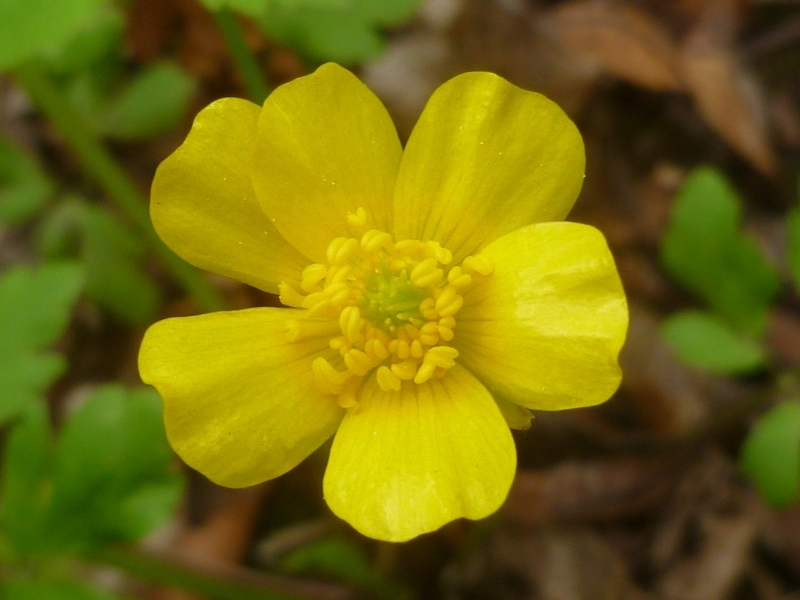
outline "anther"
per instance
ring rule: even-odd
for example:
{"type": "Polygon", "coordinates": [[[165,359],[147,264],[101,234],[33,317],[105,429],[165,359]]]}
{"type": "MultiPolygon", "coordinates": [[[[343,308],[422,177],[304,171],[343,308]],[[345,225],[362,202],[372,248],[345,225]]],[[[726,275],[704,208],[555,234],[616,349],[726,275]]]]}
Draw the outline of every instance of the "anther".
{"type": "Polygon", "coordinates": [[[392,249],[392,239],[390,234],[373,229],[366,232],[361,239],[361,248],[366,252],[372,253],[382,248],[386,249],[388,251],[392,249]]]}
{"type": "Polygon", "coordinates": [[[350,306],[344,308],[340,314],[339,321],[340,329],[350,343],[356,343],[361,336],[362,319],[360,309],[356,306],[350,306]]]}
{"type": "Polygon", "coordinates": [[[348,259],[358,247],[358,241],[353,238],[338,237],[331,241],[327,249],[326,256],[328,263],[332,265],[341,263],[348,259]]]}
{"type": "Polygon", "coordinates": [[[303,270],[302,274],[300,288],[309,293],[319,291],[318,284],[324,280],[327,274],[328,270],[326,266],[318,263],[309,265],[303,270]]]}
{"type": "Polygon", "coordinates": [[[348,224],[352,227],[361,227],[366,224],[367,216],[366,210],[362,207],[360,207],[353,213],[347,213],[346,219],[348,224]]]}
{"type": "Polygon", "coordinates": [[[402,383],[401,384],[401,379],[386,366],[382,366],[378,368],[376,375],[377,382],[380,388],[385,392],[394,391],[400,391],[402,383]]]}
{"type": "Polygon", "coordinates": [[[318,390],[322,393],[329,393],[336,394],[341,393],[344,384],[351,375],[349,372],[338,372],[324,357],[317,357],[312,363],[312,373],[315,384],[318,390]]]}
{"type": "Polygon", "coordinates": [[[343,358],[346,366],[354,375],[363,376],[374,366],[367,354],[360,350],[353,348],[346,353],[343,358]]]}
{"type": "Polygon", "coordinates": [[[415,383],[420,384],[425,382],[432,378],[437,368],[435,364],[425,361],[419,368],[413,380],[415,383]]]}
{"type": "Polygon", "coordinates": [[[286,306],[300,308],[304,307],[305,296],[296,291],[292,286],[285,282],[281,282],[279,285],[279,297],[281,302],[286,306]]]}
{"type": "Polygon", "coordinates": [[[436,346],[436,347],[429,349],[425,356],[425,362],[447,369],[453,366],[455,358],[457,358],[459,353],[455,348],[448,346],[436,346]]]}
{"type": "Polygon", "coordinates": [[[435,285],[442,279],[443,275],[442,269],[437,268],[438,263],[436,258],[427,258],[416,265],[410,273],[409,278],[414,285],[422,288],[435,285]]]}
{"type": "Polygon", "coordinates": [[[409,359],[391,365],[391,370],[400,380],[412,380],[417,372],[417,362],[409,359]]]}
{"type": "Polygon", "coordinates": [[[493,266],[491,260],[482,255],[466,257],[462,263],[463,268],[465,271],[477,273],[485,276],[491,274],[493,270],[493,266]]]}

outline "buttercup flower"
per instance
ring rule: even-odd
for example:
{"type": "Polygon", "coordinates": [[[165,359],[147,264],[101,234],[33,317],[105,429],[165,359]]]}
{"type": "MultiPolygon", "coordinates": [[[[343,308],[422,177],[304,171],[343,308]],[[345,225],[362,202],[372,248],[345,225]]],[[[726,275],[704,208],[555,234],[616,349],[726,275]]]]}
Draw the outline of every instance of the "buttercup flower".
{"type": "Polygon", "coordinates": [[[592,227],[562,221],[583,185],[584,150],[577,128],[555,104],[489,73],[466,73],[448,81],[432,95],[404,150],[382,103],[350,72],[330,63],[275,90],[261,107],[240,99],[221,99],[200,112],[185,143],[159,166],[152,188],[151,215],[158,234],[174,251],[196,266],[279,295],[286,308],[261,308],[163,320],[147,330],[138,361],[142,378],[162,393],[168,439],[185,462],[222,486],[251,486],[289,471],[333,435],[323,489],[331,510],[368,537],[404,541],[460,517],[479,519],[495,511],[504,502],[516,470],[516,453],[509,427],[525,428],[532,410],[557,410],[603,403],[616,389],[622,376],[616,360],[628,325],[626,302],[616,269],[602,234],[592,227]]]}

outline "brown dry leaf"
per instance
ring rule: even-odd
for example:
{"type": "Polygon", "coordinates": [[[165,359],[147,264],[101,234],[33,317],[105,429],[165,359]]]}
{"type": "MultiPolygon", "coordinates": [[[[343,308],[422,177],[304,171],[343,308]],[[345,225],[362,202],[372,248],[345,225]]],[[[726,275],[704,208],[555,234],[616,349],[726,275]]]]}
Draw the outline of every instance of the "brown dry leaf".
{"type": "MultiPolygon", "coordinates": [[[[171,550],[174,555],[199,565],[214,565],[237,564],[243,559],[248,548],[254,524],[264,499],[270,488],[270,483],[265,484],[244,490],[231,491],[226,494],[227,502],[220,506],[198,527],[186,529],[180,533],[171,550]]],[[[150,600],[195,600],[199,597],[184,591],[169,589],[153,592],[150,600]]]]}
{"type": "Polygon", "coordinates": [[[664,499],[675,483],[681,461],[672,455],[667,457],[610,459],[600,461],[566,462],[546,472],[522,471],[518,473],[503,510],[506,517],[514,523],[528,526],[562,520],[611,520],[619,518],[629,518],[653,507],[664,499]]]}
{"type": "Polygon", "coordinates": [[[681,86],[676,69],[676,47],[671,37],[664,32],[662,27],[645,12],[634,6],[619,5],[600,0],[581,0],[565,4],[550,13],[542,22],[546,30],[571,52],[596,63],[609,73],[647,88],[658,91],[679,90],[681,86]]]}
{"type": "Polygon", "coordinates": [[[764,174],[773,175],[777,168],[777,161],[768,137],[766,117],[767,111],[760,86],[752,74],[745,69],[729,44],[717,34],[716,29],[705,24],[710,22],[704,19],[698,27],[688,35],[680,50],[681,79],[692,96],[701,116],[726,142],[764,174]]]}
{"type": "Polygon", "coordinates": [[[479,598],[483,600],[512,600],[525,599],[550,600],[652,600],[653,596],[640,589],[633,581],[623,558],[606,538],[587,528],[548,529],[530,533],[501,529],[466,560],[451,582],[452,592],[446,597],[463,598],[479,598]]]}

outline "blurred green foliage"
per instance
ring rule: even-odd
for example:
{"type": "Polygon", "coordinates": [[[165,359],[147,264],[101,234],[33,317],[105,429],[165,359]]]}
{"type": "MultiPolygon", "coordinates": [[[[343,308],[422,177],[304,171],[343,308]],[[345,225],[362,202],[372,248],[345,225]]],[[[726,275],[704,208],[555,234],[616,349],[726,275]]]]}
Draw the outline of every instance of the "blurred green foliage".
{"type": "MultiPolygon", "coordinates": [[[[709,372],[724,375],[748,374],[772,367],[772,359],[762,341],[769,311],[781,287],[778,271],[764,257],[756,244],[741,231],[742,203],[722,173],[708,167],[701,167],[689,174],[675,199],[668,228],[662,240],[660,251],[662,266],[681,284],[706,304],[708,311],[693,310],[681,311],[666,318],[661,330],[662,336],[683,362],[709,372]]],[[[745,439],[740,450],[741,472],[753,481],[765,499],[774,506],[783,507],[796,500],[800,491],[800,401],[790,400],[779,403],[760,418],[745,439]]],[[[793,208],[786,217],[787,236],[786,261],[795,292],[800,291],[800,210],[793,208]]]]}
{"type": "Polygon", "coordinates": [[[767,312],[780,287],[777,271],[765,260],[756,244],[741,231],[742,203],[721,173],[708,167],[701,167],[690,174],[682,186],[674,203],[668,228],[661,245],[661,261],[669,273],[686,288],[705,301],[710,308],[724,318],[738,331],[754,334],[760,333],[765,325],[767,312]]]}
{"type": "Polygon", "coordinates": [[[773,506],[784,507],[792,503],[797,497],[800,490],[800,401],[792,400],[781,403],[762,416],[756,424],[742,446],[740,460],[742,471],[755,482],[761,493],[773,506]]]}
{"type": "MultiPolygon", "coordinates": [[[[182,494],[183,478],[170,470],[172,455],[165,437],[161,420],[161,403],[157,393],[150,389],[131,390],[118,385],[108,385],[98,389],[68,417],[59,437],[52,432],[48,414],[42,403],[31,404],[12,429],[5,450],[1,496],[3,529],[11,550],[13,563],[36,567],[44,558],[88,551],[113,541],[138,539],[171,518],[182,494]]],[[[12,580],[5,586],[29,585],[12,580]]],[[[57,588],[62,584],[48,582],[57,588]]]]}
{"type": "Polygon", "coordinates": [[[61,355],[48,349],[62,336],[67,326],[73,305],[84,284],[84,270],[76,263],[50,263],[38,268],[20,266],[8,270],[0,275],[0,312],[3,316],[3,324],[0,333],[0,423],[17,416],[29,406],[37,402],[41,395],[66,368],[66,362],[61,355]]]}
{"type": "Polygon", "coordinates": [[[17,65],[24,61],[59,50],[62,45],[83,31],[96,17],[100,8],[107,3],[107,0],[70,0],[66,2],[47,0],[4,0],[0,5],[0,71],[17,65]]]}
{"type": "Polygon", "coordinates": [[[53,193],[53,186],[33,158],[20,148],[5,139],[0,138],[0,221],[13,225],[20,224],[29,219],[41,209],[53,193]]]}
{"type": "Polygon", "coordinates": [[[680,357],[690,364],[716,372],[733,374],[752,371],[764,365],[766,353],[760,342],[769,309],[780,288],[780,282],[776,269],[764,258],[756,244],[741,231],[742,203],[721,173],[708,167],[700,167],[688,175],[674,202],[668,227],[661,244],[660,256],[663,267],[683,286],[705,302],[712,313],[706,314],[694,310],[691,314],[678,313],[668,318],[663,327],[664,336],[680,357]]]}
{"type": "Polygon", "coordinates": [[[678,356],[685,362],[711,372],[723,374],[734,373],[746,373],[767,365],[768,356],[762,345],[746,337],[740,336],[720,318],[714,314],[693,310],[679,312],[666,320],[662,328],[662,336],[674,349],[678,356]]]}

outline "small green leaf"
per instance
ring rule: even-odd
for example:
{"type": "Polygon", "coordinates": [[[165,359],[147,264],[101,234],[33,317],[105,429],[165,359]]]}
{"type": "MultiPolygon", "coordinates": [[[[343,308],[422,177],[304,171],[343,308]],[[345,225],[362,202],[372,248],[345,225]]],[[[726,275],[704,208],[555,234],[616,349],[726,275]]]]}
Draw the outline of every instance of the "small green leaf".
{"type": "Polygon", "coordinates": [[[86,206],[82,216],[83,236],[81,255],[87,270],[86,293],[120,319],[132,323],[144,323],[151,319],[158,307],[160,299],[159,289],[141,272],[140,263],[145,251],[142,243],[107,210],[93,206],[86,206]]]}
{"type": "Polygon", "coordinates": [[[18,579],[4,582],[0,586],[0,597],[4,600],[117,600],[115,596],[85,586],[76,582],[70,581],[47,579],[28,580],[18,579]]]}
{"type": "Polygon", "coordinates": [[[13,225],[23,223],[32,217],[38,212],[53,193],[53,185],[33,158],[20,148],[0,137],[0,221],[13,225]]]}
{"type": "Polygon", "coordinates": [[[67,420],[58,444],[54,471],[53,496],[49,520],[53,534],[62,546],[83,549],[94,547],[111,541],[136,539],[167,520],[173,513],[179,500],[182,479],[169,471],[172,458],[163,427],[161,401],[156,392],[148,388],[130,390],[110,384],[100,389],[67,420]]]}
{"type": "Polygon", "coordinates": [[[26,408],[24,417],[13,427],[6,443],[2,474],[2,524],[5,532],[18,555],[29,556],[42,549],[45,530],[45,513],[50,497],[49,475],[52,462],[52,436],[47,410],[43,403],[32,403],[26,408]]]}
{"type": "Polygon", "coordinates": [[[171,129],[179,123],[187,113],[190,101],[196,89],[196,82],[175,64],[169,63],[161,63],[146,67],[123,92],[114,103],[105,117],[102,127],[106,135],[123,140],[137,140],[148,139],[171,129]]]}
{"type": "Polygon", "coordinates": [[[765,414],[755,425],[745,440],[740,452],[740,468],[756,485],[764,497],[775,507],[785,507],[797,498],[800,487],[800,401],[792,400],[778,405],[765,414]]]}
{"type": "Polygon", "coordinates": [[[0,423],[15,415],[27,405],[37,400],[43,392],[61,372],[65,365],[62,357],[43,350],[60,338],[67,326],[71,310],[83,285],[83,270],[73,263],[53,263],[38,268],[16,267],[4,273],[0,279],[0,312],[3,316],[3,325],[0,329],[0,356],[4,357],[0,363],[0,423]]]}
{"type": "Polygon", "coordinates": [[[108,0],[6,0],[0,1],[0,72],[27,60],[48,52],[53,52],[87,27],[96,17],[100,9],[108,0]]]}
{"type": "Polygon", "coordinates": [[[752,333],[759,333],[764,329],[768,309],[779,289],[780,283],[776,270],[764,259],[755,243],[740,232],[741,202],[722,174],[710,168],[703,167],[695,170],[687,178],[674,203],[669,225],[661,244],[661,262],[670,274],[738,329],[752,333]]]}
{"type": "Polygon", "coordinates": [[[661,331],[663,338],[673,349],[681,360],[689,364],[711,372],[722,374],[738,374],[752,372],[764,366],[767,360],[767,354],[762,346],[730,328],[727,324],[716,316],[698,311],[685,311],[673,315],[664,322],[661,331]]]}
{"type": "Polygon", "coordinates": [[[375,56],[383,50],[383,41],[379,29],[410,19],[420,0],[388,0],[380,3],[369,0],[353,0],[339,7],[333,6],[312,5],[305,2],[291,2],[285,1],[270,3],[270,9],[259,22],[266,35],[284,42],[310,58],[323,61],[330,60],[347,64],[353,64],[375,56]]]}

